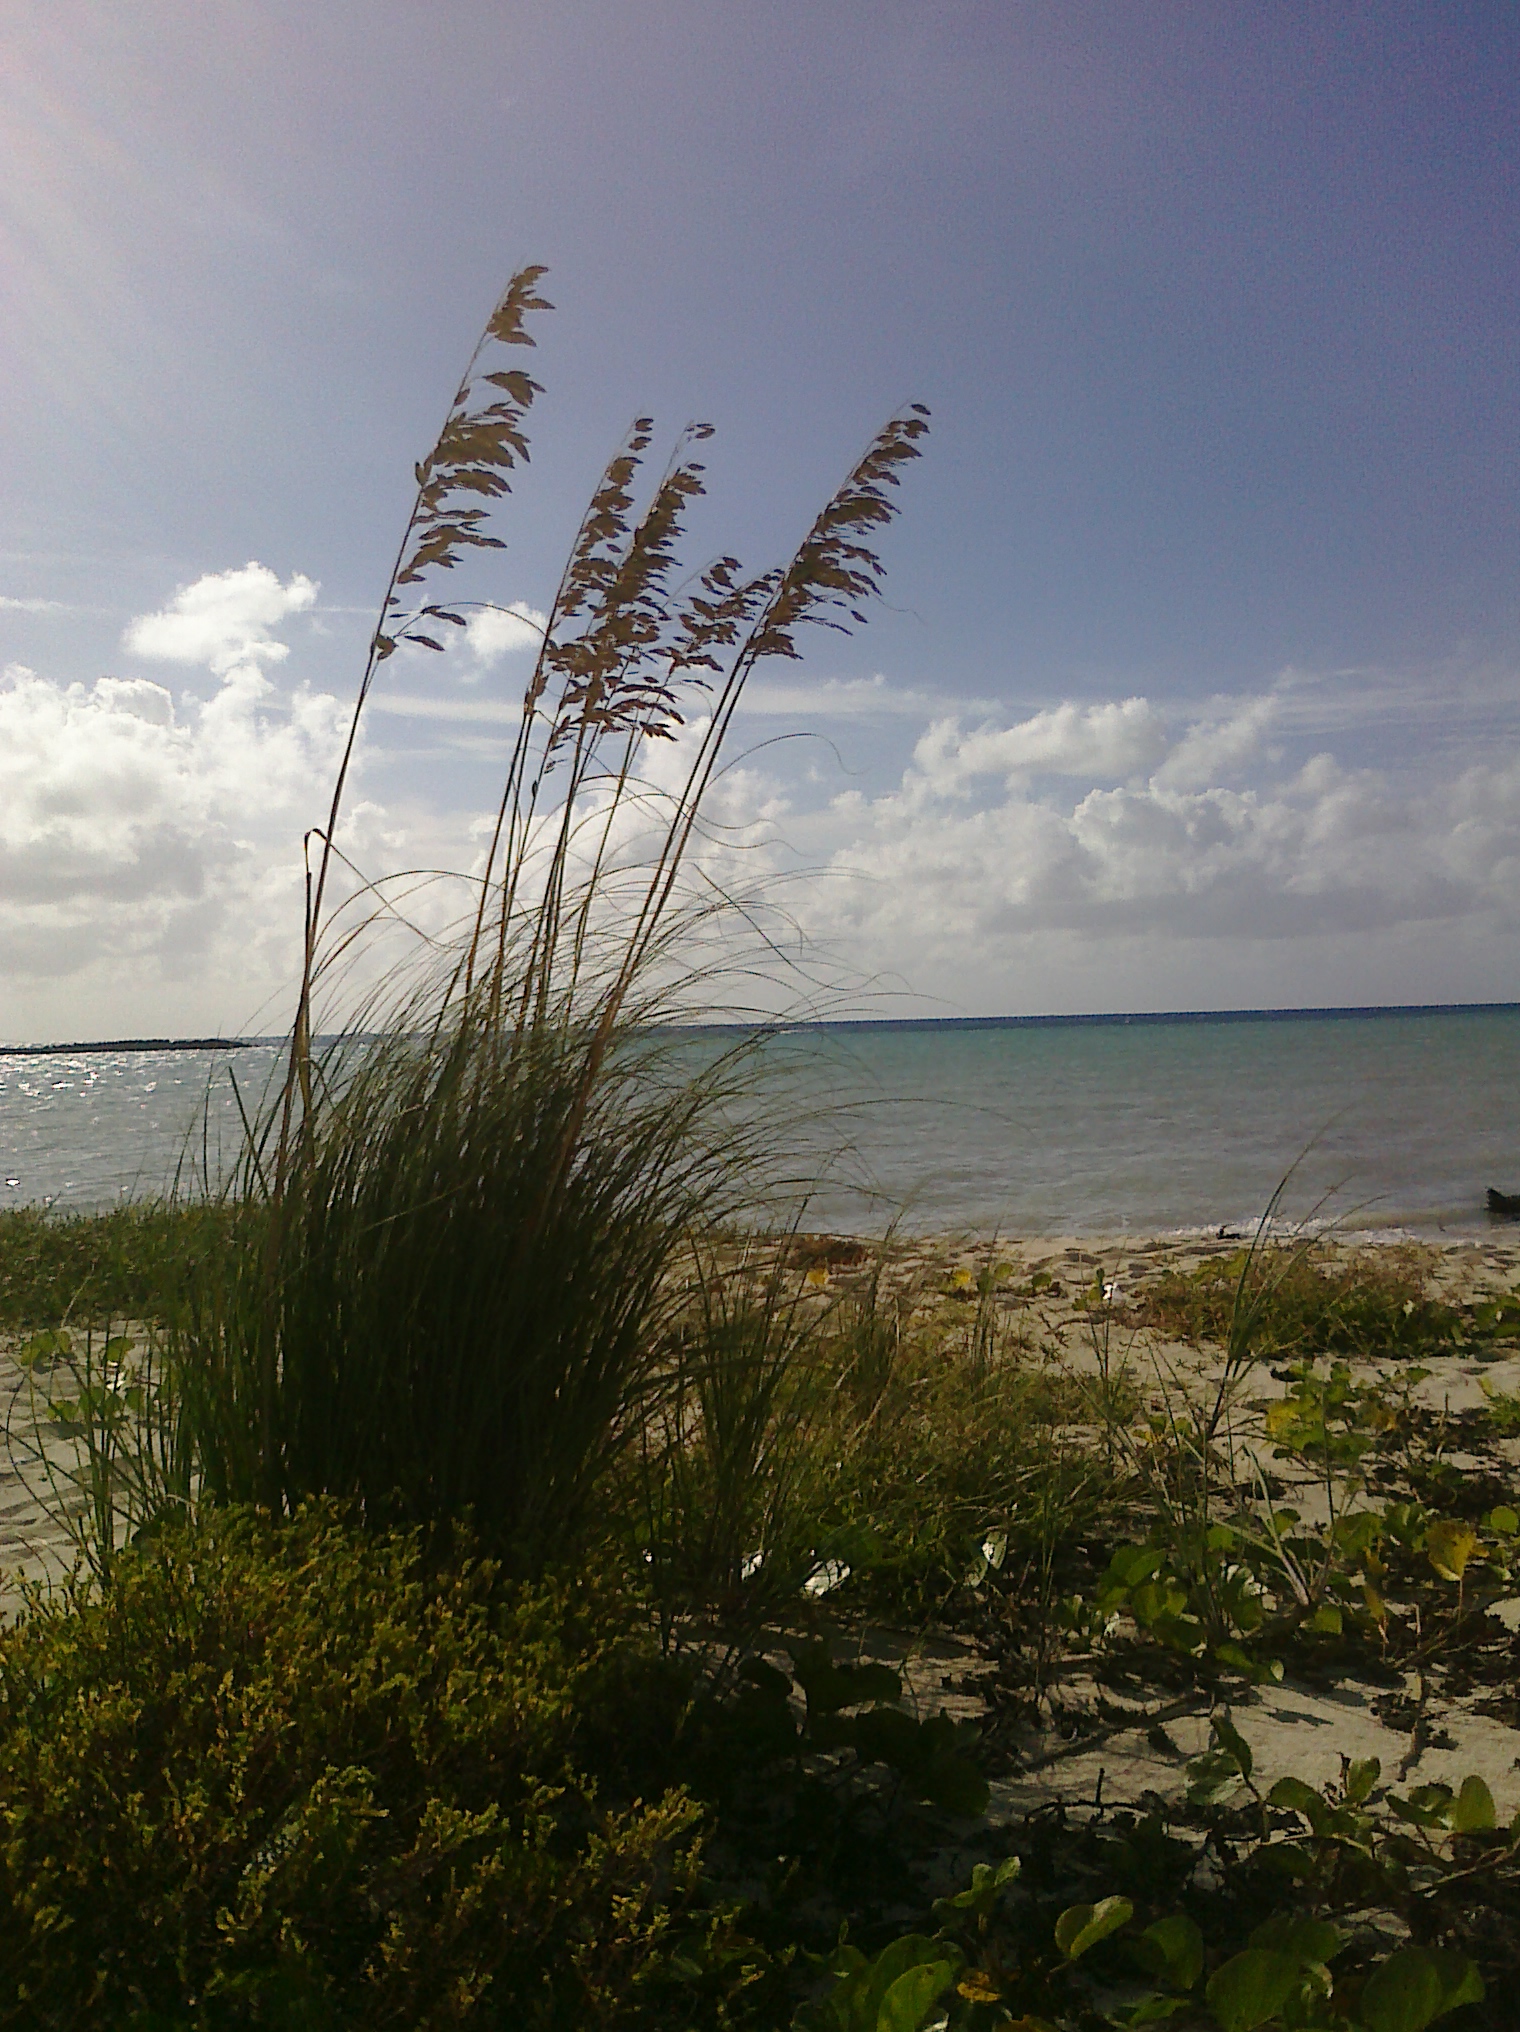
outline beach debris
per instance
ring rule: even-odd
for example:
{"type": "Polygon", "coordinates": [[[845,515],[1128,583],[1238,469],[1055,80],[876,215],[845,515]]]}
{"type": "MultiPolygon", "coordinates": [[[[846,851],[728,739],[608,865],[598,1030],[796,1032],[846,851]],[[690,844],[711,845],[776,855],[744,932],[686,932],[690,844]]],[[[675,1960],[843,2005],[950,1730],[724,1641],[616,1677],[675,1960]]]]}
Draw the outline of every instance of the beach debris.
{"type": "Polygon", "coordinates": [[[829,1559],[820,1563],[803,1583],[803,1592],[812,1597],[818,1598],[834,1590],[850,1577],[852,1569],[848,1563],[835,1559],[829,1559]]]}
{"type": "Polygon", "coordinates": [[[965,1584],[974,1589],[979,1588],[985,1580],[988,1572],[1000,1569],[1006,1557],[1008,1541],[1007,1531],[994,1531],[984,1538],[965,1576],[965,1584]]]}
{"type": "Polygon", "coordinates": [[[857,1238],[825,1234],[802,1234],[794,1237],[789,1250],[789,1259],[793,1267],[809,1269],[818,1265],[831,1270],[857,1267],[866,1261],[869,1253],[867,1246],[857,1238]]]}

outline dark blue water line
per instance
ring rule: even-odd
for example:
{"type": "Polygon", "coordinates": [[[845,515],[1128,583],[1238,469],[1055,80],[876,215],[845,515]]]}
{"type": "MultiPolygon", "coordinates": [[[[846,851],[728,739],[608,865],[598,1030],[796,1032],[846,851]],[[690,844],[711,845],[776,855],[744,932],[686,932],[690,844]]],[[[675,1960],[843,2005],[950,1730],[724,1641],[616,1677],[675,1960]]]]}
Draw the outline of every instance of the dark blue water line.
{"type": "MultiPolygon", "coordinates": [[[[1505,1014],[1520,1012],[1520,1001],[1214,1010],[925,1017],[875,1017],[781,1020],[776,1027],[787,1032],[915,1032],[1127,1026],[1205,1025],[1505,1014]]],[[[245,1050],[284,1046],[285,1036],[214,1038],[143,1038],[0,1046],[0,1058],[98,1053],[245,1050]]],[[[768,1027],[763,1019],[754,1024],[724,1023],[658,1026],[662,1029],[711,1033],[743,1033],[768,1027]]],[[[325,1035],[314,1040],[319,1046],[342,1041],[325,1035]]]]}
{"type": "Polygon", "coordinates": [[[1520,1002],[1432,1004],[1123,1013],[1119,1012],[1020,1016],[825,1019],[786,1025],[788,1029],[830,1031],[895,1031],[1036,1029],[1069,1027],[1203,1025],[1503,1014],[1520,1012],[1520,1002]]]}

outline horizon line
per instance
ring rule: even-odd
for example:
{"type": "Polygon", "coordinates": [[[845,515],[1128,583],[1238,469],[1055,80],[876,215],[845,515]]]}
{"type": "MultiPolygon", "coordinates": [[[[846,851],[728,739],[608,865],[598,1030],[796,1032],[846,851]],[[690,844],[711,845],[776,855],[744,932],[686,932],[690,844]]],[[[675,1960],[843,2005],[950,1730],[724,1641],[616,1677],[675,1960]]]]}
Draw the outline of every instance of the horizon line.
{"type": "MultiPolygon", "coordinates": [[[[1510,1013],[1520,1011],[1520,1001],[1334,1005],[1232,1009],[948,1016],[807,1018],[780,1022],[783,1030],[952,1029],[1149,1025],[1308,1020],[1323,1021],[1431,1015],[1510,1013]]],[[[0,1044],[0,1057],[34,1056],[131,1051],[195,1051],[275,1048],[288,1042],[288,1033],[256,1036],[141,1037],[26,1044],[0,1044]]],[[[659,1026],[664,1028],[743,1029],[761,1026],[722,1021],[709,1024],[659,1026]]]]}

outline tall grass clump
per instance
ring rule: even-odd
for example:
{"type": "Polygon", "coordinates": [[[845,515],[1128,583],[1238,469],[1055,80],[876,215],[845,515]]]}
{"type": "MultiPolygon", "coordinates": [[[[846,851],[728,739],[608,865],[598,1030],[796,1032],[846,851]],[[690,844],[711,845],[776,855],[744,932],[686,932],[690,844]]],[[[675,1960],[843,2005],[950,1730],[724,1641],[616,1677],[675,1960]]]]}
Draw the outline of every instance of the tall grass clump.
{"type": "Polygon", "coordinates": [[[743,1255],[725,1271],[713,1251],[693,1250],[691,1281],[669,1337],[669,1357],[662,1364],[659,1416],[642,1427],[630,1501],[625,1504],[668,1635],[678,1612],[711,1605],[731,1631],[755,1627],[783,1601],[792,1602],[811,1569],[820,1510],[816,1450],[833,1437],[828,1411],[827,1335],[833,1319],[809,1305],[796,1279],[787,1277],[784,1251],[767,1262],[743,1255]]]}
{"type": "Polygon", "coordinates": [[[728,554],[689,574],[679,560],[687,511],[702,491],[704,425],[688,428],[659,478],[644,484],[653,424],[640,418],[602,476],[574,538],[527,682],[490,839],[456,928],[345,1009],[340,999],[371,938],[399,922],[393,885],[355,881],[340,840],[344,800],[367,704],[386,664],[406,644],[438,652],[469,606],[436,598],[435,581],[473,552],[503,547],[488,520],[527,455],[526,420],[540,386],[517,364],[542,301],[537,267],[517,274],[494,311],[427,458],[372,641],[325,825],[311,835],[303,957],[284,1083],[249,1125],[236,1247],[187,1308],[177,1358],[194,1400],[198,1472],[208,1494],[288,1510],[315,1494],[357,1499],[376,1522],[424,1524],[471,1511],[478,1531],[531,1567],[565,1546],[605,1467],[656,1401],[672,1370],[678,1255],[691,1236],[737,1214],[749,1189],[759,1116],[729,1105],[743,1076],[744,1043],[696,1052],[668,1026],[713,999],[727,895],[706,864],[703,812],[746,680],[765,657],[795,657],[804,624],[846,629],[859,620],[882,570],[870,540],[892,517],[891,491],[928,425],[917,405],[881,431],[785,565],[748,576],[728,554]],[[643,766],[649,748],[682,735],[674,789],[652,789],[643,766]]]}

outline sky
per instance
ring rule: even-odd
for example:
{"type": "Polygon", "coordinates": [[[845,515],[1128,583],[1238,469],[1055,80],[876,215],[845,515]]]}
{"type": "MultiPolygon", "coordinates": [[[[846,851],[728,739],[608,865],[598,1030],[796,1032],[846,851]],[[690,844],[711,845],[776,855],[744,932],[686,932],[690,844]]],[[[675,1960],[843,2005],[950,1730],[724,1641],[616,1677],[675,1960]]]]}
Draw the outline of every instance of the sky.
{"type": "Polygon", "coordinates": [[[1504,3],[1007,0],[437,0],[0,1],[0,1041],[277,1031],[286,1020],[300,921],[301,832],[319,820],[413,482],[482,321],[511,271],[546,262],[530,466],[498,520],[506,546],[464,590],[528,618],[472,628],[442,659],[396,658],[367,718],[344,844],[365,871],[476,863],[533,634],[587,493],[633,416],[717,425],[692,556],[730,549],[755,567],[784,556],[880,424],[909,400],[929,405],[934,426],[884,543],[886,590],[866,629],[759,672],[740,721],[721,811],[781,882],[796,932],[871,1013],[965,1015],[1516,1000],[1520,987],[1520,8],[1504,3]]]}

